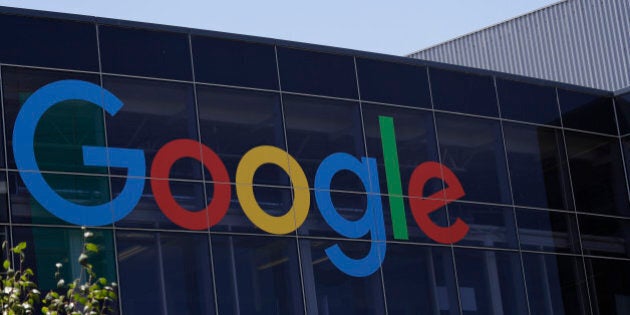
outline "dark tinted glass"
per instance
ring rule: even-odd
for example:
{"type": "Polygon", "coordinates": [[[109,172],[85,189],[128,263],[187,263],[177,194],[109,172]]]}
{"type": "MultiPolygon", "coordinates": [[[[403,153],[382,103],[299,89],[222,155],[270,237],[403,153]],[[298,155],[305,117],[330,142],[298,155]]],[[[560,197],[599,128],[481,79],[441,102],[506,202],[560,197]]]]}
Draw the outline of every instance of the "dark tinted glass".
{"type": "MultiPolygon", "coordinates": [[[[31,268],[35,275],[33,281],[36,281],[42,293],[57,288],[58,279],[53,276],[57,270],[56,263],[63,263],[59,273],[67,285],[75,279],[85,276],[78,262],[84,240],[84,231],[78,227],[71,228],[13,227],[13,245],[22,242],[26,242],[27,246],[25,251],[26,259],[24,263],[24,268],[31,268]]],[[[87,240],[98,246],[98,253],[89,253],[88,263],[92,264],[97,277],[105,277],[109,282],[120,282],[116,278],[116,273],[114,261],[114,252],[113,235],[112,230],[92,229],[93,236],[87,240]]]]}
{"type": "Polygon", "coordinates": [[[488,116],[498,116],[498,111],[496,95],[492,77],[460,72],[451,71],[440,69],[430,68],[430,79],[434,105],[436,109],[488,116]]]}
{"type": "MultiPolygon", "coordinates": [[[[34,149],[40,170],[92,173],[107,173],[107,168],[101,167],[85,166],[83,162],[82,145],[105,146],[105,137],[102,108],[88,102],[72,100],[59,103],[45,112],[36,129],[34,149]]],[[[99,84],[99,76],[79,73],[48,71],[19,68],[3,67],[2,75],[5,118],[7,129],[8,168],[16,168],[12,146],[13,129],[16,118],[24,102],[36,91],[47,84],[62,80],[74,79],[99,84]]]]}
{"type": "MultiPolygon", "coordinates": [[[[380,192],[391,194],[401,194],[387,189],[387,176],[392,176],[386,173],[385,166],[385,156],[391,158],[397,153],[401,182],[402,194],[407,195],[409,179],[414,169],[422,163],[429,161],[439,161],[438,157],[433,116],[430,111],[425,111],[376,105],[363,104],[363,118],[369,158],[375,158],[379,169],[380,192]],[[384,153],[383,148],[384,142],[389,141],[382,133],[388,133],[387,127],[381,128],[379,121],[380,116],[393,118],[394,132],[394,140],[397,152],[388,151],[384,153]]],[[[442,187],[433,187],[437,189],[442,187]]]]}
{"type": "Polygon", "coordinates": [[[560,126],[560,119],[559,110],[557,105],[555,89],[553,87],[536,85],[516,81],[497,79],[497,87],[502,118],[531,122],[535,123],[560,126]]]}
{"type": "Polygon", "coordinates": [[[516,208],[519,238],[522,250],[547,251],[565,253],[580,253],[580,248],[577,223],[575,214],[540,210],[520,209],[516,208]]]}
{"type": "Polygon", "coordinates": [[[388,314],[456,315],[460,314],[451,249],[447,247],[431,247],[393,244],[388,247],[387,257],[383,265],[383,273],[388,314]]]}
{"type": "Polygon", "coordinates": [[[593,313],[597,315],[620,315],[630,313],[630,288],[628,285],[628,279],[630,279],[630,262],[626,261],[622,261],[588,258],[586,260],[587,277],[591,298],[593,313]]]}
{"type": "Polygon", "coordinates": [[[418,107],[431,108],[429,87],[428,82],[426,68],[407,64],[392,63],[369,59],[358,58],[356,62],[362,100],[404,105],[418,107]]]}
{"type": "Polygon", "coordinates": [[[503,142],[499,121],[445,114],[436,114],[439,145],[441,153],[442,163],[451,169],[459,179],[466,194],[462,199],[466,200],[502,203],[511,203],[503,142]]]}
{"type": "Polygon", "coordinates": [[[356,77],[353,57],[349,56],[320,53],[311,51],[292,49],[282,47],[278,47],[278,55],[281,85],[283,91],[348,98],[358,98],[357,88],[356,77]]]}
{"type": "Polygon", "coordinates": [[[613,257],[619,257],[630,258],[630,220],[586,215],[579,215],[579,222],[584,254],[613,257]]]}
{"type": "Polygon", "coordinates": [[[304,310],[300,274],[300,269],[296,242],[295,238],[212,235],[212,242],[217,291],[219,314],[303,314],[304,310]]]}
{"type": "Polygon", "coordinates": [[[385,307],[380,270],[367,277],[352,277],[345,274],[332,264],[325,254],[325,249],[338,243],[344,253],[351,257],[364,257],[371,245],[367,242],[362,242],[315,240],[301,239],[299,243],[302,266],[302,271],[304,275],[304,288],[307,304],[307,314],[346,314],[351,315],[384,314],[385,307]]]}
{"type": "MultiPolygon", "coordinates": [[[[104,87],[118,97],[125,104],[115,116],[107,115],[108,143],[109,147],[116,147],[143,150],[145,157],[147,174],[148,176],[155,155],[159,149],[169,142],[176,139],[187,139],[198,140],[196,112],[193,89],[193,85],[140,79],[134,79],[109,76],[103,78],[104,87]]],[[[191,159],[182,159],[173,165],[170,173],[172,178],[201,179],[201,162],[191,159]]],[[[127,171],[121,168],[112,168],[112,174],[125,175],[127,171]]]]}
{"type": "Polygon", "coordinates": [[[188,35],[181,33],[174,33],[100,25],[99,30],[100,48],[102,67],[102,72],[184,80],[192,80],[191,62],[188,35]]]}
{"type": "Polygon", "coordinates": [[[466,236],[456,244],[474,246],[518,249],[518,243],[516,233],[516,225],[514,221],[514,210],[510,207],[502,207],[454,202],[447,205],[449,218],[452,225],[458,218],[462,220],[468,225],[469,230],[466,236]]]}
{"type": "Polygon", "coordinates": [[[581,257],[545,255],[523,253],[523,260],[524,270],[526,280],[531,314],[542,315],[569,315],[590,314],[588,294],[585,280],[583,263],[581,257]]]}
{"type": "MultiPolygon", "coordinates": [[[[410,210],[410,202],[412,199],[418,197],[404,197],[403,201],[405,208],[408,237],[408,242],[421,243],[438,244],[429,237],[416,221],[410,210]]],[[[388,240],[395,240],[394,231],[394,226],[392,222],[392,214],[390,203],[390,199],[393,196],[382,196],[381,201],[382,202],[386,233],[388,240]]],[[[430,220],[439,226],[448,226],[447,213],[446,207],[444,206],[428,214],[430,220]]],[[[436,182],[436,186],[442,184],[436,182]]]]}
{"type": "Polygon", "coordinates": [[[462,310],[464,315],[508,314],[523,315],[528,314],[523,276],[519,254],[511,252],[490,251],[463,249],[455,249],[455,255],[462,310]]]}
{"type": "Polygon", "coordinates": [[[576,206],[578,211],[620,215],[630,215],[626,185],[626,180],[623,176],[624,172],[619,143],[617,138],[598,136],[566,131],[565,137],[569,159],[576,206]]]}
{"type": "Polygon", "coordinates": [[[8,208],[9,208],[8,199],[8,194],[10,193],[9,189],[12,187],[7,180],[5,173],[3,172],[0,176],[0,222],[8,222],[9,213],[8,208]]]}
{"type": "Polygon", "coordinates": [[[617,113],[618,122],[620,130],[621,135],[625,135],[630,133],[630,93],[626,93],[626,94],[619,96],[615,98],[615,102],[617,113]]]}
{"type": "Polygon", "coordinates": [[[573,209],[573,202],[571,195],[571,189],[569,180],[567,162],[561,130],[528,125],[515,124],[504,122],[504,133],[514,200],[515,204],[519,205],[560,209],[573,209]]]}
{"type": "Polygon", "coordinates": [[[118,255],[118,266],[121,279],[120,284],[120,301],[124,313],[139,314],[215,314],[211,266],[207,234],[152,233],[142,232],[118,231],[116,235],[118,255]]]}
{"type": "Polygon", "coordinates": [[[227,40],[216,38],[197,36],[192,36],[192,42],[196,81],[229,85],[253,87],[267,89],[278,89],[278,77],[274,46],[247,42],[227,40]]]}
{"type": "MultiPolygon", "coordinates": [[[[337,212],[344,218],[350,221],[357,221],[363,216],[367,206],[367,196],[364,194],[336,192],[329,192],[334,206],[337,212]]],[[[315,198],[314,192],[311,192],[311,204],[309,213],[305,222],[298,230],[299,235],[320,236],[333,237],[338,238],[343,237],[332,228],[325,220],[321,213],[315,198]]],[[[370,239],[369,233],[362,237],[364,239],[370,239]]]]}
{"type": "Polygon", "coordinates": [[[558,95],[563,122],[564,127],[616,135],[617,131],[614,111],[613,107],[612,98],[566,90],[558,89],[558,95]]]}
{"type": "Polygon", "coordinates": [[[1,15],[0,20],[0,40],[4,43],[0,51],[0,62],[4,63],[93,71],[98,71],[98,53],[95,24],[78,22],[9,15],[1,15]]]}
{"type": "MultiPolygon", "coordinates": [[[[279,94],[273,93],[214,87],[198,86],[197,92],[202,143],[209,147],[218,154],[228,171],[231,181],[235,181],[235,175],[238,164],[244,154],[255,147],[262,145],[271,145],[282,149],[286,148],[283,128],[282,113],[279,94]]],[[[267,165],[260,168],[255,174],[255,184],[289,185],[288,176],[281,168],[267,165]]]]}
{"type": "MultiPolygon", "coordinates": [[[[285,107],[286,131],[288,146],[288,151],[299,163],[304,170],[310,186],[312,187],[316,171],[322,160],[332,153],[345,152],[359,159],[365,156],[365,152],[360,115],[359,104],[354,102],[334,101],[325,99],[284,95],[283,102],[285,107]]],[[[365,191],[357,177],[349,172],[341,172],[335,176],[331,186],[334,189],[339,189],[357,191],[365,191]]]]}
{"type": "MultiPolygon", "coordinates": [[[[42,175],[47,183],[59,196],[76,204],[92,206],[106,203],[110,201],[109,179],[104,176],[88,176],[64,174],[55,174],[47,173],[42,175]]],[[[9,190],[12,213],[12,223],[71,225],[51,213],[38,202],[30,193],[17,172],[9,172],[9,190]]],[[[86,213],[76,213],[75,218],[80,222],[85,222],[83,215],[86,213]]]]}

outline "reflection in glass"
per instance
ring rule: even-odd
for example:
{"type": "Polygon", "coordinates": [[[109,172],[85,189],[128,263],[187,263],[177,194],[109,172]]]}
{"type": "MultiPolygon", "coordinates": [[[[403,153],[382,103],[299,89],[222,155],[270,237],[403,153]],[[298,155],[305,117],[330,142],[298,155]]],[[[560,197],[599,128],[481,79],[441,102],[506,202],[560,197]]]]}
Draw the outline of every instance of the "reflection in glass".
{"type": "MultiPolygon", "coordinates": [[[[336,192],[329,192],[334,206],[339,214],[344,218],[350,221],[356,221],[362,218],[367,206],[367,198],[366,194],[336,192]]],[[[321,214],[313,192],[311,192],[311,204],[309,214],[305,222],[298,230],[299,235],[312,236],[320,236],[340,238],[342,236],[334,230],[329,225],[321,214]]],[[[367,234],[362,239],[369,239],[371,235],[367,234]]]]}
{"type": "Polygon", "coordinates": [[[455,249],[455,255],[462,310],[464,315],[493,315],[508,314],[521,315],[528,314],[519,253],[483,250],[455,249]]]}
{"type": "Polygon", "coordinates": [[[462,199],[467,200],[510,204],[511,202],[502,136],[499,121],[455,115],[436,113],[436,117],[440,152],[443,164],[450,168],[460,180],[466,194],[462,199]]]}
{"type": "Polygon", "coordinates": [[[345,274],[332,264],[324,252],[326,248],[338,244],[346,255],[356,259],[365,257],[370,247],[369,242],[315,240],[301,239],[299,243],[307,306],[307,314],[345,314],[352,315],[383,314],[385,309],[381,276],[379,271],[367,277],[352,277],[345,274]]]}
{"type": "Polygon", "coordinates": [[[628,195],[620,149],[619,140],[616,138],[566,131],[565,136],[576,205],[578,211],[617,215],[630,215],[628,195]]]}
{"type": "Polygon", "coordinates": [[[510,123],[504,122],[504,133],[514,199],[514,203],[518,205],[558,209],[573,209],[567,163],[561,131],[556,129],[510,123]]]}
{"type": "Polygon", "coordinates": [[[514,213],[512,207],[500,207],[496,206],[472,204],[458,202],[454,202],[447,205],[450,222],[453,224],[457,219],[461,219],[469,226],[469,230],[466,236],[456,244],[462,245],[503,248],[510,248],[514,249],[518,248],[518,244],[514,219],[514,213]]]}
{"type": "Polygon", "coordinates": [[[626,219],[611,218],[587,215],[580,215],[578,216],[584,254],[605,256],[612,257],[617,257],[630,258],[630,220],[626,219]]]}
{"type": "Polygon", "coordinates": [[[536,85],[523,82],[509,80],[497,79],[497,87],[502,117],[507,119],[523,121],[541,124],[560,126],[560,119],[555,90],[553,87],[549,86],[536,85]]]}
{"type": "Polygon", "coordinates": [[[542,315],[583,315],[590,314],[587,288],[584,277],[584,266],[580,257],[546,255],[523,253],[523,263],[526,280],[531,314],[542,315]]]}
{"type": "Polygon", "coordinates": [[[208,239],[208,234],[172,233],[159,233],[119,231],[116,234],[120,280],[120,301],[122,305],[122,311],[126,314],[215,314],[211,266],[208,239]]]}
{"type": "Polygon", "coordinates": [[[630,262],[603,259],[587,258],[586,263],[587,276],[593,309],[594,315],[624,315],[630,313],[630,288],[628,285],[628,279],[630,279],[630,262]]]}
{"type": "Polygon", "coordinates": [[[388,247],[387,257],[382,267],[388,311],[389,314],[397,314],[456,315],[460,314],[451,249],[447,247],[434,247],[393,244],[388,247]]]}
{"type": "Polygon", "coordinates": [[[430,77],[433,100],[435,109],[488,116],[498,117],[498,110],[496,94],[492,77],[457,71],[452,71],[434,68],[430,68],[430,77]]]}
{"type": "Polygon", "coordinates": [[[242,236],[212,235],[212,240],[214,263],[214,268],[220,271],[215,274],[216,280],[219,314],[303,314],[304,310],[297,248],[295,238],[271,237],[252,237],[242,236]]]}
{"type": "Polygon", "coordinates": [[[630,93],[626,93],[615,98],[615,103],[620,133],[622,136],[627,135],[630,131],[630,93]]]}
{"type": "Polygon", "coordinates": [[[589,94],[570,90],[558,89],[558,96],[562,117],[563,127],[596,132],[617,135],[617,130],[614,111],[613,107],[612,98],[594,94],[589,94]]]}
{"type": "Polygon", "coordinates": [[[578,236],[578,231],[575,214],[556,212],[516,208],[519,238],[521,243],[521,249],[528,250],[557,252],[562,253],[580,253],[580,248],[578,236]]]}

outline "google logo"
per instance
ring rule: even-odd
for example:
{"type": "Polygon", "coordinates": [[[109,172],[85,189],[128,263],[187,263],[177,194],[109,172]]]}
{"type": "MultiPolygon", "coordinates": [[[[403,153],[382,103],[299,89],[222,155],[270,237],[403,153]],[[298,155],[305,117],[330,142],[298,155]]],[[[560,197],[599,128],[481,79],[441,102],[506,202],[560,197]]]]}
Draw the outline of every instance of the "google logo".
{"type": "MultiPolygon", "coordinates": [[[[116,96],[98,85],[78,80],[63,80],[48,84],[31,95],[21,108],[15,123],[13,135],[13,150],[19,173],[32,196],[47,210],[64,221],[79,225],[98,226],[107,225],[122,219],[132,211],[138,203],[144,189],[146,172],[144,151],[137,149],[131,149],[82,146],[84,165],[127,169],[128,177],[120,194],[108,203],[91,206],[77,204],[63,198],[49,186],[39,171],[34,151],[34,139],[37,126],[46,111],[60,102],[71,100],[87,101],[100,107],[113,117],[124,105],[116,96]]],[[[364,157],[359,159],[349,154],[337,152],[330,155],[321,161],[314,178],[315,200],[323,218],[337,233],[348,238],[361,238],[369,233],[372,241],[369,252],[361,259],[349,258],[338,245],[329,246],[325,251],[332,263],[344,273],[357,277],[367,276],[377,271],[384,259],[386,251],[386,236],[376,159],[364,157]],[[333,204],[329,190],[334,176],[341,171],[349,171],[358,177],[367,193],[367,208],[359,220],[349,220],[340,215],[333,204]]],[[[245,184],[236,186],[236,195],[245,214],[254,225],[271,234],[287,234],[293,232],[305,222],[310,208],[309,182],[301,166],[288,152],[274,146],[257,146],[243,155],[236,170],[235,182],[245,184]],[[253,189],[254,173],[265,164],[275,165],[287,173],[295,189],[292,207],[284,214],[279,216],[269,215],[257,202],[253,189]]],[[[200,161],[209,172],[214,182],[230,183],[230,179],[224,163],[212,149],[192,139],[178,139],[167,143],[157,152],[150,169],[150,185],[159,208],[173,222],[184,229],[204,231],[220,222],[228,210],[232,194],[230,185],[215,184],[213,198],[204,209],[192,211],[182,208],[173,197],[168,181],[159,179],[167,179],[174,163],[183,158],[192,158],[200,161]]],[[[429,214],[464,196],[465,192],[459,180],[451,170],[440,163],[429,161],[416,166],[408,183],[409,206],[415,221],[427,236],[439,243],[455,243],[465,237],[470,228],[460,217],[450,226],[439,226],[430,219],[429,214]],[[429,196],[422,195],[425,186],[430,179],[441,179],[447,187],[429,196]]],[[[393,119],[382,115],[379,119],[394,239],[408,240],[405,208],[399,169],[393,119]]]]}

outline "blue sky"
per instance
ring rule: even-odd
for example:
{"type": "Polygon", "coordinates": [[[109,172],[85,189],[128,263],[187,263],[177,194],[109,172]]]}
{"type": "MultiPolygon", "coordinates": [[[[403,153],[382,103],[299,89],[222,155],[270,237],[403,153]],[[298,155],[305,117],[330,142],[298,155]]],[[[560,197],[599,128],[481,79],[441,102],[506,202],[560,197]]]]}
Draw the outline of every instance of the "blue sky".
{"type": "Polygon", "coordinates": [[[275,38],[398,55],[404,55],[557,2],[549,0],[400,0],[385,1],[365,0],[321,0],[317,1],[283,0],[254,1],[228,0],[221,1],[207,0],[179,0],[175,1],[155,0],[150,1],[126,0],[95,1],[91,0],[0,0],[0,5],[5,6],[98,16],[188,27],[275,38]]]}

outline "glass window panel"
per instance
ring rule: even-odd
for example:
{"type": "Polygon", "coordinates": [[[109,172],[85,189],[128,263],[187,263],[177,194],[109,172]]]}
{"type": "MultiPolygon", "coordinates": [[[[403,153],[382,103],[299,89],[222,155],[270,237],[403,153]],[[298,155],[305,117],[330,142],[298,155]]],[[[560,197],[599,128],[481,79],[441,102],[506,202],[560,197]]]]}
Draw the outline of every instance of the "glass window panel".
{"type": "Polygon", "coordinates": [[[630,313],[630,286],[628,286],[628,279],[630,279],[630,261],[621,261],[591,258],[585,259],[587,268],[587,276],[591,298],[591,302],[593,309],[593,313],[597,315],[620,315],[630,313]]]}
{"type": "MultiPolygon", "coordinates": [[[[3,171],[0,175],[0,222],[8,222],[9,212],[9,205],[8,198],[9,190],[12,186],[7,182],[7,177],[3,171]]],[[[1,234],[0,237],[1,239],[1,234]]]]}
{"type": "Polygon", "coordinates": [[[630,93],[626,93],[626,94],[618,96],[615,99],[616,111],[618,116],[617,117],[621,135],[627,135],[630,131],[630,93]]]}
{"type": "Polygon", "coordinates": [[[0,41],[6,44],[0,50],[0,62],[10,64],[16,64],[93,71],[98,71],[98,54],[95,25],[91,23],[11,15],[3,15],[0,19],[0,41]]]}
{"type": "Polygon", "coordinates": [[[524,209],[516,208],[519,238],[521,243],[521,249],[525,250],[546,251],[562,253],[580,253],[580,248],[577,224],[575,214],[537,210],[524,209]]]}
{"type": "MultiPolygon", "coordinates": [[[[387,189],[387,175],[385,169],[385,156],[383,150],[383,139],[379,122],[379,116],[391,117],[393,120],[400,175],[403,195],[408,195],[409,179],[417,166],[428,161],[439,161],[432,112],[417,110],[376,105],[370,105],[362,104],[362,110],[367,146],[368,156],[377,160],[380,189],[382,193],[395,194],[387,189]]],[[[435,185],[438,187],[431,187],[436,191],[440,189],[442,185],[435,185]]],[[[387,153],[391,155],[392,151],[387,153]]]]}
{"type": "MultiPolygon", "coordinates": [[[[358,103],[297,96],[283,95],[283,102],[285,107],[286,129],[289,153],[298,161],[305,173],[311,187],[312,187],[316,172],[322,160],[332,153],[343,152],[354,156],[358,159],[365,156],[365,150],[363,138],[360,114],[358,103]]],[[[365,191],[360,181],[353,173],[343,171],[337,174],[331,184],[332,189],[348,190],[361,192],[365,191]]]]}
{"type": "Polygon", "coordinates": [[[176,233],[158,233],[123,231],[117,231],[116,236],[118,255],[118,263],[120,278],[120,299],[122,306],[122,311],[127,314],[215,314],[212,273],[209,249],[208,234],[176,233]]]}
{"type": "Polygon", "coordinates": [[[492,77],[478,75],[470,73],[452,71],[434,68],[430,68],[430,76],[432,93],[435,109],[489,116],[498,117],[498,111],[496,95],[492,77]]]}
{"type": "MultiPolygon", "coordinates": [[[[238,164],[245,153],[258,146],[265,145],[271,145],[286,150],[282,116],[282,111],[279,94],[264,92],[203,86],[197,86],[197,93],[201,134],[202,142],[218,154],[227,168],[231,181],[235,181],[235,175],[238,164]]],[[[262,167],[255,173],[255,184],[289,185],[288,174],[278,167],[269,164],[262,167]]]]}
{"type": "Polygon", "coordinates": [[[576,205],[578,211],[630,216],[626,183],[624,176],[623,161],[621,157],[620,146],[617,138],[599,136],[574,132],[566,131],[565,136],[576,205]]]}
{"type": "Polygon", "coordinates": [[[585,315],[590,314],[589,303],[587,288],[584,277],[584,267],[581,257],[546,255],[523,253],[523,262],[531,314],[542,315],[578,315],[580,314],[585,315]]]}
{"type": "Polygon", "coordinates": [[[510,248],[514,249],[518,248],[518,243],[516,233],[516,225],[514,221],[514,213],[513,208],[454,202],[447,205],[450,222],[453,225],[458,218],[467,223],[469,230],[466,236],[456,244],[463,245],[502,248],[510,248]]]}
{"type": "MultiPolygon", "coordinates": [[[[46,112],[40,121],[36,129],[34,149],[40,170],[92,173],[106,173],[107,169],[103,167],[84,166],[83,162],[82,145],[105,146],[105,132],[102,109],[91,103],[80,101],[66,101],[58,104],[46,112]]],[[[12,145],[13,126],[23,103],[38,89],[48,84],[61,80],[74,79],[99,84],[99,76],[81,73],[64,72],[8,67],[3,67],[2,75],[3,89],[3,103],[5,114],[9,168],[16,169],[12,145]]],[[[1,151],[0,161],[4,163],[4,156],[1,151]]]]}
{"type": "Polygon", "coordinates": [[[99,25],[100,48],[102,67],[102,72],[165,78],[180,80],[192,80],[192,73],[188,34],[156,31],[104,25],[99,25]]]}
{"type": "MultiPolygon", "coordinates": [[[[104,176],[88,176],[64,174],[55,174],[47,173],[42,175],[46,181],[59,196],[76,204],[92,206],[103,204],[110,201],[109,179],[104,176]]],[[[51,213],[38,202],[30,193],[17,172],[9,172],[9,189],[11,208],[12,222],[15,223],[67,225],[71,223],[66,222],[51,213]]],[[[81,222],[86,222],[84,217],[80,217],[81,213],[76,213],[76,219],[81,222]]]]}
{"type": "Polygon", "coordinates": [[[491,315],[507,314],[522,315],[528,313],[526,302],[526,297],[519,253],[484,250],[455,249],[455,255],[462,310],[463,315],[491,315]]]}
{"type": "Polygon", "coordinates": [[[501,109],[501,115],[504,118],[541,124],[560,126],[560,116],[556,97],[555,88],[548,86],[536,85],[527,83],[509,80],[497,79],[497,87],[501,109]]]}
{"type": "Polygon", "coordinates": [[[613,107],[612,98],[596,95],[567,90],[558,89],[558,95],[562,117],[564,127],[576,129],[603,133],[617,135],[617,130],[614,111],[613,107]]]}
{"type": "Polygon", "coordinates": [[[630,258],[630,220],[624,219],[603,217],[587,215],[579,215],[579,222],[584,254],[593,255],[630,258]]]}
{"type": "Polygon", "coordinates": [[[403,105],[426,108],[431,108],[429,88],[426,67],[418,66],[407,64],[387,62],[370,59],[358,58],[356,62],[362,100],[403,105]]]}
{"type": "Polygon", "coordinates": [[[212,234],[212,241],[218,303],[220,314],[304,314],[303,298],[302,294],[299,261],[295,238],[273,237],[261,237],[218,235],[212,234]]]}
{"type": "Polygon", "coordinates": [[[385,314],[385,307],[381,275],[379,271],[367,277],[353,277],[345,274],[332,264],[324,252],[326,248],[338,244],[346,255],[356,258],[364,257],[369,250],[370,242],[317,240],[300,239],[299,243],[307,307],[307,313],[312,314],[345,314],[352,315],[385,314]]]}
{"type": "MultiPolygon", "coordinates": [[[[13,227],[13,245],[23,242],[27,242],[25,266],[33,270],[35,275],[34,281],[38,284],[40,291],[44,293],[57,288],[57,280],[54,275],[57,270],[56,263],[62,263],[61,275],[67,284],[80,277],[86,277],[77,261],[81,253],[84,240],[84,230],[77,228],[13,227]]],[[[104,277],[110,282],[120,282],[116,278],[113,237],[113,231],[102,229],[91,229],[93,236],[88,241],[98,246],[99,252],[88,254],[88,263],[92,264],[97,277],[104,277]]],[[[118,309],[117,305],[114,309],[118,309]]]]}
{"type": "Polygon", "coordinates": [[[499,121],[453,115],[436,113],[439,146],[441,153],[442,163],[451,169],[460,180],[466,194],[462,199],[465,200],[491,202],[511,204],[508,179],[505,160],[505,155],[499,121]]]}
{"type": "MultiPolygon", "coordinates": [[[[408,240],[396,240],[394,236],[394,226],[392,222],[392,214],[391,209],[387,195],[383,195],[381,198],[383,209],[383,213],[385,224],[386,235],[388,240],[393,240],[407,242],[436,244],[436,242],[427,236],[427,235],[416,222],[410,211],[410,200],[413,198],[404,197],[403,200],[405,206],[407,233],[408,231],[408,240]]],[[[448,226],[447,213],[446,207],[443,207],[428,214],[430,220],[439,226],[448,226]]]]}
{"type": "Polygon", "coordinates": [[[356,99],[358,95],[357,90],[356,75],[353,57],[351,56],[328,54],[311,51],[294,49],[283,47],[278,47],[277,51],[278,55],[281,85],[283,91],[356,99]]]}
{"type": "MultiPolygon", "coordinates": [[[[331,191],[325,193],[330,193],[331,199],[336,210],[342,217],[350,221],[356,221],[363,217],[367,207],[367,194],[337,192],[331,191]]],[[[322,216],[315,197],[315,192],[311,190],[311,205],[309,213],[305,222],[298,230],[299,235],[335,237],[336,238],[344,237],[334,230],[329,225],[322,216]]],[[[360,238],[365,239],[370,239],[369,233],[360,238]]]]}
{"type": "Polygon", "coordinates": [[[536,126],[516,124],[504,122],[504,133],[510,172],[514,202],[518,205],[558,209],[573,209],[573,201],[571,197],[571,189],[569,179],[569,174],[561,130],[536,126]]]}
{"type": "Polygon", "coordinates": [[[382,267],[388,311],[389,314],[460,315],[451,249],[447,247],[434,247],[391,244],[388,249],[386,258],[382,267]]]}
{"type": "Polygon", "coordinates": [[[275,51],[273,46],[269,45],[201,36],[192,36],[192,42],[196,81],[229,85],[243,86],[267,89],[278,89],[278,77],[275,51]]]}
{"type": "MultiPolygon", "coordinates": [[[[170,141],[178,139],[190,139],[198,141],[196,110],[193,89],[193,85],[159,81],[106,76],[103,80],[104,87],[118,97],[125,104],[115,116],[108,115],[106,120],[108,133],[108,146],[113,147],[139,149],[143,151],[146,159],[146,168],[148,176],[156,152],[170,141]]],[[[192,179],[201,179],[201,163],[193,159],[183,159],[172,166],[170,174],[171,178],[192,179]]],[[[111,168],[112,174],[121,175],[126,175],[128,170],[121,168],[111,168]]]]}

